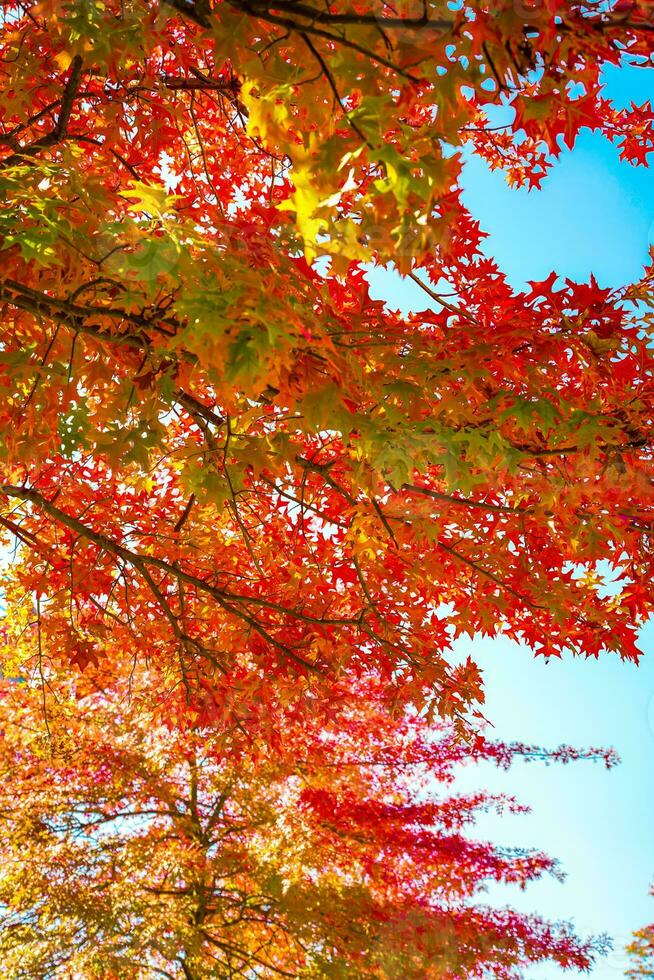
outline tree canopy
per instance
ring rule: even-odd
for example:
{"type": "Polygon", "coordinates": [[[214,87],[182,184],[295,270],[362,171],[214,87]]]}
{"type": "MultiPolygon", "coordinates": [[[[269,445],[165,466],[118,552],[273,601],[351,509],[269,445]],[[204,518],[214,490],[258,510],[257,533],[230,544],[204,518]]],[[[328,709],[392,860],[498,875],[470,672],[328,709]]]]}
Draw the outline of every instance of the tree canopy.
{"type": "Polygon", "coordinates": [[[468,4],[409,7],[244,3],[66,2],[3,5],[0,201],[2,330],[0,491],[2,531],[22,545],[10,582],[9,648],[38,592],[42,636],[59,658],[101,663],[104,643],[121,645],[127,663],[144,648],[163,677],[177,671],[191,695],[199,677],[211,683],[226,715],[273,714],[276,703],[312,691],[325,703],[339,669],[377,667],[386,679],[389,701],[422,703],[459,718],[481,693],[475,665],[453,666],[448,651],[456,636],[504,633],[551,657],[568,648],[593,657],[608,649],[637,660],[636,629],[650,608],[652,374],[650,280],[618,291],[551,278],[516,294],[481,248],[483,234],[460,200],[461,147],[469,146],[516,182],[536,184],[563,146],[587,126],[621,142],[623,156],[642,163],[651,147],[647,108],[618,110],[602,96],[601,68],[647,57],[652,32],[647,5],[468,4]],[[404,317],[369,296],[365,264],[396,264],[424,292],[425,310],[404,317]],[[620,594],[602,598],[597,571],[608,564],[622,573],[620,594]]]}
{"type": "Polygon", "coordinates": [[[635,165],[645,165],[654,146],[652,106],[615,107],[602,91],[606,67],[650,64],[654,21],[650,2],[370,0],[5,0],[0,17],[0,543],[5,555],[2,625],[0,951],[9,977],[263,976],[513,977],[542,959],[585,970],[598,946],[560,925],[483,905],[479,893],[488,881],[527,883],[555,866],[540,853],[509,853],[467,835],[476,812],[515,801],[457,796],[450,782],[458,762],[552,755],[483,739],[483,685],[478,666],[452,650],[461,636],[507,636],[546,657],[611,653],[638,661],[637,630],[652,609],[653,265],[638,282],[615,290],[552,275],[517,291],[484,250],[484,231],[462,202],[462,160],[472,151],[516,186],[536,188],[582,130],[599,130],[635,165]],[[374,268],[405,277],[422,299],[410,314],[372,297],[367,277],[374,268]]]}
{"type": "MultiPolygon", "coordinates": [[[[23,683],[5,683],[0,701],[0,953],[6,978],[64,977],[141,978],[404,977],[408,978],[519,977],[529,964],[550,960],[582,970],[591,963],[602,942],[577,938],[568,926],[484,904],[479,894],[487,882],[527,884],[546,873],[558,874],[555,862],[541,852],[500,849],[469,836],[477,813],[489,808],[520,813],[516,800],[482,793],[456,794],[450,786],[458,766],[484,760],[506,768],[518,759],[568,762],[585,754],[563,747],[551,753],[526,745],[504,745],[479,738],[474,746],[461,745],[446,726],[431,730],[418,715],[389,719],[378,680],[370,678],[355,689],[362,708],[345,701],[327,726],[285,717],[274,751],[252,752],[252,740],[205,728],[165,726],[118,687],[109,694],[79,690],[71,673],[52,682],[57,698],[48,715],[48,738],[43,726],[41,691],[23,683]]],[[[149,685],[148,677],[137,677],[136,687],[149,685]]]]}

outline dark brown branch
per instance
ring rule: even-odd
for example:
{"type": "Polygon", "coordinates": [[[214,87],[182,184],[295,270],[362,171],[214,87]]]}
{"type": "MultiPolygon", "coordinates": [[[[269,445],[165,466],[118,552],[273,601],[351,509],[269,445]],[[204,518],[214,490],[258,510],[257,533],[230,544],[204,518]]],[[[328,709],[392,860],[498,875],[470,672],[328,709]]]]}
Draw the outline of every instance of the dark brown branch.
{"type": "Polygon", "coordinates": [[[196,498],[192,492],[182,514],[174,527],[174,532],[179,533],[183,529],[184,525],[187,521],[196,498]]]}
{"type": "Polygon", "coordinates": [[[530,512],[528,508],[513,508],[509,506],[489,503],[467,499],[452,495],[441,493],[428,488],[412,484],[403,484],[401,489],[429,497],[433,499],[455,505],[469,508],[480,509],[485,511],[512,514],[522,514],[530,512]]]}
{"type": "Polygon", "coordinates": [[[443,19],[430,20],[424,11],[419,17],[400,17],[377,15],[373,13],[346,13],[334,12],[326,5],[322,10],[295,0],[287,0],[281,4],[260,3],[259,0],[248,0],[247,7],[259,16],[259,9],[267,12],[273,9],[282,9],[285,13],[290,13],[306,19],[311,23],[321,23],[338,25],[367,26],[380,27],[384,30],[426,29],[447,31],[453,28],[455,20],[443,19]]]}
{"type": "Polygon", "coordinates": [[[365,145],[372,148],[370,143],[365,135],[359,127],[350,117],[349,111],[345,105],[336,85],[334,78],[326,62],[311,40],[307,33],[300,31],[300,36],[321,68],[323,74],[327,81],[347,123],[365,145]]]}
{"type": "Polygon", "coordinates": [[[175,91],[214,91],[233,96],[235,95],[235,82],[207,77],[197,73],[191,78],[182,77],[167,75],[162,76],[161,80],[164,86],[169,89],[175,91]]]}
{"type": "Polygon", "coordinates": [[[74,104],[82,79],[82,56],[76,55],[72,60],[68,79],[66,83],[60,105],[60,111],[56,123],[51,131],[28,145],[19,149],[13,154],[3,160],[0,165],[4,169],[21,163],[33,157],[43,149],[50,148],[68,137],[68,125],[74,104]]]}
{"type": "Polygon", "coordinates": [[[87,321],[92,317],[106,317],[127,323],[139,330],[157,328],[144,318],[120,309],[106,307],[80,306],[70,301],[57,299],[10,279],[6,279],[0,283],[0,301],[4,301],[39,317],[48,316],[53,320],[71,328],[77,333],[84,333],[103,342],[128,346],[141,350],[150,346],[149,338],[141,333],[111,333],[87,321]]]}
{"type": "Polygon", "coordinates": [[[478,322],[473,316],[460,308],[447,302],[441,295],[437,293],[413,272],[407,272],[408,277],[438,304],[452,313],[463,317],[476,325],[478,322]]]}
{"type": "Polygon", "coordinates": [[[543,607],[535,603],[526,596],[521,594],[495,574],[443,542],[438,540],[437,545],[456,559],[462,562],[479,574],[491,580],[500,588],[506,591],[519,601],[532,609],[539,609],[543,607]]]}
{"type": "Polygon", "coordinates": [[[170,7],[204,29],[210,28],[210,20],[200,8],[199,3],[187,2],[184,0],[161,0],[161,4],[170,7]]]}
{"type": "MultiPolygon", "coordinates": [[[[306,660],[289,647],[272,636],[261,622],[239,605],[253,604],[269,608],[303,621],[328,624],[351,624],[359,621],[349,620],[331,620],[308,616],[300,612],[260,598],[233,594],[181,569],[163,559],[134,552],[107,535],[94,530],[75,517],[62,510],[34,489],[5,484],[0,486],[0,495],[28,502],[45,512],[56,523],[66,527],[132,567],[145,579],[149,578],[149,568],[154,568],[191,586],[200,592],[210,595],[225,611],[246,623],[285,657],[291,659],[308,670],[314,671],[318,669],[316,665],[306,660]]],[[[153,593],[158,602],[159,597],[153,593]]]]}

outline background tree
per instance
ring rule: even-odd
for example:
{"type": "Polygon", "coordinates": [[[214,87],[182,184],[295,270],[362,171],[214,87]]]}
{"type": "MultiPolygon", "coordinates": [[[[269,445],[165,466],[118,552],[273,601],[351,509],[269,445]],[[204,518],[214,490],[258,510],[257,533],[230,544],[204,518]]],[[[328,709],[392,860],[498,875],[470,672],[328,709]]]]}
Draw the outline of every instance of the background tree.
{"type": "Polygon", "coordinates": [[[480,694],[477,670],[448,664],[448,648],[458,634],[505,633],[550,657],[567,647],[588,656],[609,649],[636,660],[635,631],[651,607],[651,479],[652,373],[649,282],[618,292],[548,279],[517,295],[480,250],[481,231],[459,202],[457,148],[467,140],[494,165],[505,160],[513,179],[536,183],[566,137],[570,145],[582,125],[622,140],[625,155],[644,160],[650,144],[646,109],[615,110],[600,95],[601,66],[647,56],[652,31],[646,5],[538,7],[464,5],[458,12],[431,2],[419,11],[260,4],[66,3],[3,6],[0,195],[2,332],[0,490],[2,531],[21,547],[9,581],[8,649],[24,627],[58,656],[84,665],[101,658],[103,642],[157,661],[161,676],[192,691],[200,676],[212,684],[225,715],[271,712],[277,700],[327,706],[337,670],[378,668],[387,681],[389,701],[414,700],[459,717],[480,694]],[[426,312],[403,318],[369,297],[362,262],[396,260],[425,292],[426,312]],[[598,568],[621,569],[618,595],[602,597],[598,568]],[[502,104],[513,121],[497,131],[492,114],[502,104]],[[309,266],[302,254],[330,256],[331,267],[309,266]]]}
{"type": "Polygon", "coordinates": [[[629,956],[629,963],[624,975],[633,978],[654,976],[654,924],[650,924],[634,932],[631,943],[626,947],[626,951],[629,956]]]}
{"type": "MultiPolygon", "coordinates": [[[[76,671],[50,678],[45,725],[40,685],[25,680],[4,683],[0,703],[0,951],[5,978],[66,977],[327,977],[519,977],[529,964],[552,959],[566,968],[586,969],[601,945],[576,938],[568,927],[479,903],[479,893],[489,881],[526,884],[547,872],[557,873],[555,862],[540,852],[503,850],[469,836],[477,812],[492,808],[520,813],[516,800],[477,792],[461,797],[450,786],[459,765],[485,760],[506,768],[520,758],[566,761],[586,755],[613,764],[612,754],[574,752],[564,747],[550,753],[526,745],[504,745],[480,739],[464,747],[446,726],[431,729],[414,713],[391,719],[383,703],[383,686],[373,677],[342,690],[327,728],[285,715],[274,751],[234,732],[162,724],[123,688],[92,693],[76,671]]],[[[138,672],[133,679],[137,690],[152,683],[138,672]]]]}

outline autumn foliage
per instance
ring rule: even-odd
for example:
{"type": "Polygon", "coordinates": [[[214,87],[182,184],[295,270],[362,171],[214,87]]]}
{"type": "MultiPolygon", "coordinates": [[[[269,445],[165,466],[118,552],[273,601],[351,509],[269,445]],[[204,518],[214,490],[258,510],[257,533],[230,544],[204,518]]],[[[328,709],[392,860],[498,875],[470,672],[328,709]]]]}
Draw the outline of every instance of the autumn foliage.
{"type": "MultiPolygon", "coordinates": [[[[53,796],[76,862],[73,789],[93,808],[101,753],[123,753],[175,783],[202,735],[209,747],[228,741],[224,763],[212,748],[208,793],[223,793],[236,751],[264,753],[232,804],[266,809],[295,775],[283,744],[285,725],[313,741],[354,693],[364,746],[387,711],[388,726],[421,709],[469,741],[480,722],[483,687],[478,668],[451,655],[457,637],[505,634],[545,656],[615,654],[638,661],[637,630],[652,608],[652,271],[621,291],[551,278],[516,292],[482,250],[483,230],[461,202],[461,152],[472,149],[516,185],[538,186],[559,154],[585,128],[618,142],[624,159],[643,165],[653,147],[651,107],[615,108],[602,93],[602,69],[649,58],[654,23],[649,3],[440,3],[314,3],[301,0],[161,0],[26,0],[2,5],[0,50],[0,533],[13,558],[4,575],[3,673],[23,680],[12,691],[43,731],[60,709],[57,678],[77,677],[63,703],[79,699],[80,755],[69,777],[43,746],[29,759],[39,786],[62,785],[63,797],[53,796]],[[425,307],[405,316],[370,296],[369,268],[392,268],[410,280],[425,307]],[[607,568],[616,580],[610,596],[600,587],[607,568]],[[115,728],[100,749],[104,716],[115,728]],[[139,677],[138,702],[127,696],[139,677]]],[[[499,944],[488,918],[488,947],[449,966],[467,976],[492,961],[501,977],[543,954],[581,964],[584,950],[519,919],[500,930],[511,948],[499,944]]],[[[390,973],[353,938],[332,954],[384,975],[437,976],[438,946],[390,973]]],[[[424,863],[396,867],[395,916],[406,899],[412,944],[422,915],[442,917],[444,905],[420,911],[409,879],[433,873],[430,842],[424,863]]],[[[390,786],[320,778],[321,793],[334,793],[372,823],[369,795],[386,807],[390,786]]],[[[150,805],[152,788],[117,776],[108,809],[150,805]]],[[[344,881],[332,827],[324,841],[325,888],[344,881]]],[[[487,850],[463,865],[470,897],[497,855],[487,850]]],[[[356,913],[362,928],[386,893],[375,876],[356,913]]],[[[120,862],[133,846],[143,867],[156,821],[119,848],[120,862]]],[[[21,943],[46,961],[58,939],[22,933],[21,943]]],[[[307,802],[301,820],[316,848],[322,824],[307,802]]],[[[66,928],[107,930],[79,907],[66,928]]],[[[379,818],[370,844],[370,862],[394,822],[379,818]]],[[[45,860],[21,909],[26,914],[48,874],[45,860]]],[[[324,948],[333,940],[317,929],[306,962],[324,948]]],[[[300,957],[266,932],[274,957],[300,957]]],[[[353,713],[341,733],[347,751],[356,725],[353,713]]],[[[82,958],[84,977],[108,968],[82,958]]],[[[104,857],[81,875],[106,875],[104,857]]],[[[388,956],[407,952],[394,933],[388,956]]],[[[249,923],[239,943],[257,948],[249,923]]],[[[256,868],[241,892],[259,887],[256,868]]],[[[124,901],[146,901],[135,885],[124,901]]],[[[20,751],[14,734],[2,752],[20,751]]]]}
{"type": "MultiPolygon", "coordinates": [[[[109,696],[78,691],[73,677],[59,684],[44,732],[40,690],[21,683],[5,685],[0,702],[0,840],[0,949],[4,977],[252,977],[297,976],[439,978],[520,976],[523,965],[549,959],[582,969],[592,961],[597,946],[574,936],[568,927],[483,904],[478,894],[487,882],[526,884],[558,868],[544,853],[501,849],[469,837],[477,812],[492,808],[511,813],[521,809],[516,800],[480,793],[457,795],[450,787],[458,766],[484,760],[505,768],[521,758],[568,761],[581,755],[563,747],[552,754],[525,745],[504,745],[480,739],[474,748],[461,746],[447,728],[431,729],[417,715],[388,719],[378,681],[361,682],[355,692],[363,707],[353,707],[348,696],[325,727],[285,717],[275,750],[253,753],[249,739],[196,727],[185,731],[158,723],[120,688],[109,696]]],[[[148,677],[135,677],[136,688],[150,683],[148,677]]]]}
{"type": "Polygon", "coordinates": [[[646,152],[649,131],[637,110],[618,113],[601,96],[598,71],[606,63],[647,52],[646,10],[598,14],[574,4],[564,13],[543,5],[521,24],[514,8],[465,8],[423,34],[418,24],[392,35],[390,64],[377,20],[390,12],[333,11],[307,27],[308,8],[296,7],[297,29],[281,26],[266,5],[203,7],[50,3],[41,8],[4,7],[2,211],[3,252],[2,461],[3,527],[25,545],[13,575],[17,590],[39,591],[49,648],[80,663],[100,661],[105,634],[129,656],[144,645],[160,670],[209,680],[226,712],[272,711],[273,701],[313,686],[322,699],[341,666],[376,665],[388,681],[389,698],[432,701],[443,713],[458,714],[480,694],[475,669],[452,669],[446,656],[453,637],[481,632],[523,638],[546,656],[571,647],[588,656],[609,648],[635,660],[635,629],[650,607],[650,576],[652,356],[648,343],[648,282],[620,293],[550,279],[516,295],[479,248],[482,233],[459,201],[457,147],[467,140],[496,165],[508,136],[519,172],[531,176],[558,152],[561,128],[570,144],[581,125],[597,126],[646,152]],[[385,264],[392,256],[424,285],[426,312],[402,318],[369,297],[361,260],[385,264]],[[596,564],[619,560],[625,585],[617,598],[598,597],[596,564]],[[484,112],[501,99],[514,109],[509,129],[483,133],[484,112]],[[297,249],[333,256],[329,275],[311,268],[297,249]],[[565,82],[573,77],[588,89],[579,99],[565,82]],[[330,62],[339,63],[339,103],[330,62]],[[456,298],[438,300],[443,280],[456,298]],[[381,242],[369,222],[391,235],[381,242]]]}
{"type": "Polygon", "coordinates": [[[634,932],[631,942],[627,945],[626,950],[629,958],[625,974],[628,978],[650,977],[654,976],[654,922],[634,932]]]}

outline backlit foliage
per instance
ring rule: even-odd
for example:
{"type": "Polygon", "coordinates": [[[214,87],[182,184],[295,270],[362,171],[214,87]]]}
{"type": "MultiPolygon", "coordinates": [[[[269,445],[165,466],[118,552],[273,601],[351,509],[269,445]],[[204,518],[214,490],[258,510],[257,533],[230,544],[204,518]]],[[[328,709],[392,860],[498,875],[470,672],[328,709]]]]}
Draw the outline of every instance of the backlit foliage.
{"type": "Polygon", "coordinates": [[[475,665],[453,666],[447,651],[457,635],[505,633],[549,657],[568,647],[588,657],[609,649],[636,660],[635,631],[650,608],[652,369],[649,280],[619,292],[550,279],[516,294],[480,248],[483,233],[459,201],[459,148],[467,143],[514,182],[534,183],[584,125],[619,140],[627,158],[644,162],[652,141],[647,109],[616,110],[601,94],[601,67],[649,57],[648,4],[447,4],[314,7],[294,0],[277,7],[246,0],[207,4],[49,0],[3,5],[0,195],[2,350],[0,357],[0,525],[20,550],[9,581],[9,652],[39,595],[42,640],[52,657],[101,665],[106,642],[186,685],[190,698],[208,683],[225,718],[273,717],[276,706],[312,693],[324,707],[340,668],[381,671],[391,703],[412,700],[459,719],[481,694],[475,665]],[[363,261],[397,264],[423,293],[425,311],[402,317],[369,296],[363,261]],[[601,593],[601,569],[620,565],[618,595],[601,593]]]}
{"type": "MultiPolygon", "coordinates": [[[[506,768],[519,758],[566,761],[581,755],[563,747],[552,754],[525,745],[504,745],[479,739],[475,746],[463,747],[446,726],[431,730],[415,715],[389,720],[377,681],[358,682],[355,692],[360,708],[344,700],[327,725],[298,723],[290,712],[281,723],[275,750],[257,749],[240,733],[163,725],[136,708],[139,699],[118,688],[111,696],[85,691],[83,681],[59,678],[44,726],[39,685],[5,684],[0,702],[0,952],[5,978],[120,978],[385,977],[401,978],[519,977],[526,964],[547,960],[583,970],[593,959],[598,944],[577,939],[569,928],[505,909],[485,907],[480,891],[487,882],[527,884],[545,873],[558,873],[555,863],[541,852],[498,849],[469,835],[477,813],[490,808],[511,814],[522,810],[515,800],[483,793],[457,794],[449,787],[459,766],[481,760],[506,768]]],[[[152,680],[136,675],[132,694],[152,680]]]]}

